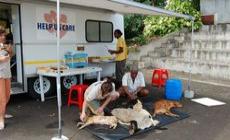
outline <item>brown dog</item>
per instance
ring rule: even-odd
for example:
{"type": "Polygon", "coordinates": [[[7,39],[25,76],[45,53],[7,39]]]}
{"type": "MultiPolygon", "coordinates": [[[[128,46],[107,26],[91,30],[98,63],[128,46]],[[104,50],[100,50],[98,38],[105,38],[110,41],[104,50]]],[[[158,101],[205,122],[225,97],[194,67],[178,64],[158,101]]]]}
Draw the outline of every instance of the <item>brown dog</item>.
{"type": "Polygon", "coordinates": [[[161,99],[163,100],[160,100],[154,103],[153,106],[154,110],[154,114],[153,114],[154,116],[158,114],[164,114],[169,116],[178,117],[179,117],[178,115],[173,113],[169,110],[171,110],[171,108],[178,107],[182,107],[184,106],[180,103],[176,101],[172,101],[161,99]]]}
{"type": "Polygon", "coordinates": [[[78,125],[79,129],[81,129],[87,126],[92,124],[96,124],[109,125],[111,129],[112,128],[115,129],[117,125],[118,121],[118,119],[114,116],[92,116],[87,118],[85,123],[81,122],[78,122],[77,127],[78,125]]]}

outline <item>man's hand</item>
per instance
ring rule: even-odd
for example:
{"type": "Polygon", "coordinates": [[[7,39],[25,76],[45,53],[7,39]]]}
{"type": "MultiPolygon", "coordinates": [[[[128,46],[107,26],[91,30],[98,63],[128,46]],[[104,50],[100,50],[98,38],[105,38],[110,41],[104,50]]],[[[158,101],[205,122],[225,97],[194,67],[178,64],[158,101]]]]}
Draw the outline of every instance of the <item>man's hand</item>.
{"type": "Polygon", "coordinates": [[[134,95],[137,95],[138,91],[137,93],[137,90],[131,93],[134,95]]]}
{"type": "Polygon", "coordinates": [[[86,117],[86,114],[85,113],[81,113],[80,118],[81,121],[84,122],[86,117]]]}
{"type": "Polygon", "coordinates": [[[108,50],[109,53],[112,54],[115,52],[112,50],[108,50]]]}
{"type": "Polygon", "coordinates": [[[113,101],[119,98],[120,94],[117,92],[116,91],[117,94],[116,95],[112,95],[111,97],[111,101],[113,101]]]}
{"type": "Polygon", "coordinates": [[[99,107],[97,111],[98,114],[103,114],[104,110],[104,108],[103,107],[99,107]]]}
{"type": "Polygon", "coordinates": [[[129,96],[130,100],[134,100],[138,97],[136,95],[131,93],[129,96]]]}

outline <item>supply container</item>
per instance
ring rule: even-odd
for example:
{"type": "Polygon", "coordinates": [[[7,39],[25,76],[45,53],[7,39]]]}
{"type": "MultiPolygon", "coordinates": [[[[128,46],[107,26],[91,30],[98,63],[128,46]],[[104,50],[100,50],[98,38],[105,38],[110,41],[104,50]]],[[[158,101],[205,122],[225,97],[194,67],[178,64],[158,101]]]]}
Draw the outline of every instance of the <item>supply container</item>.
{"type": "Polygon", "coordinates": [[[182,86],[183,88],[182,83],[182,81],[178,79],[170,79],[166,81],[165,91],[165,95],[166,99],[173,100],[180,100],[182,96],[182,86]]]}

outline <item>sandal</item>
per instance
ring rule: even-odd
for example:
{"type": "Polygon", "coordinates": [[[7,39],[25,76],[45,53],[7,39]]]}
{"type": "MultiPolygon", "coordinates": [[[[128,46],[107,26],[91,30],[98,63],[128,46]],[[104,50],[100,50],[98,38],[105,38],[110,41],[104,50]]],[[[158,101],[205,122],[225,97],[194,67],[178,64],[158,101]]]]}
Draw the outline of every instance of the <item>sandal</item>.
{"type": "Polygon", "coordinates": [[[0,122],[0,131],[4,129],[5,125],[4,127],[4,122],[0,122]]]}
{"type": "Polygon", "coordinates": [[[5,114],[4,118],[6,119],[13,118],[13,115],[9,114],[5,114]]]}

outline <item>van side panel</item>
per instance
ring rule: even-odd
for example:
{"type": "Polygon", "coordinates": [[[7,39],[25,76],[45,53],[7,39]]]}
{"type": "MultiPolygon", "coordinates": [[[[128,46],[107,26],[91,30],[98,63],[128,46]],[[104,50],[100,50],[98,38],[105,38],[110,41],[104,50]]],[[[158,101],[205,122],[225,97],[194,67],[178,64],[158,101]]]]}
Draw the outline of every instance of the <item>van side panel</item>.
{"type": "MultiPolygon", "coordinates": [[[[25,75],[27,76],[36,75],[36,68],[40,66],[45,66],[56,65],[55,60],[57,59],[56,55],[56,40],[55,31],[51,31],[49,30],[52,25],[49,25],[53,22],[46,22],[51,21],[53,14],[56,10],[55,4],[46,4],[48,3],[38,4],[30,3],[26,2],[21,4],[22,31],[23,49],[24,63],[24,67],[25,75]]],[[[61,39],[60,55],[60,59],[63,59],[63,55],[68,51],[72,50],[76,50],[76,45],[85,45],[85,50],[89,56],[107,56],[111,55],[107,52],[106,46],[114,50],[116,41],[114,38],[112,43],[87,43],[85,36],[85,24],[86,20],[96,20],[109,21],[113,23],[113,29],[118,29],[124,31],[123,15],[107,11],[94,9],[74,6],[69,6],[63,5],[60,12],[64,15],[63,24],[69,25],[69,30],[64,33],[61,39]]],[[[102,76],[107,76],[112,75],[115,71],[115,64],[113,63],[99,65],[103,68],[102,76]]],[[[93,74],[87,76],[92,77],[97,76],[94,74],[93,74]]]]}

